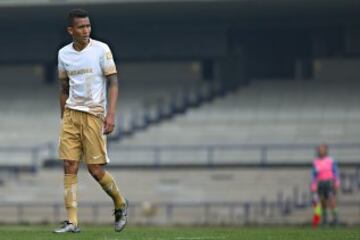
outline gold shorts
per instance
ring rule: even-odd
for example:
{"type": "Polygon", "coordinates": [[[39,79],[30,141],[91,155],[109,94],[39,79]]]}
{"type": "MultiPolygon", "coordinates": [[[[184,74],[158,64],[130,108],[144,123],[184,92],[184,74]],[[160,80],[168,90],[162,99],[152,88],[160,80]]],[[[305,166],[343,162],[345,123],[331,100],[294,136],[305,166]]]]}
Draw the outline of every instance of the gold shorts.
{"type": "Polygon", "coordinates": [[[100,118],[88,113],[66,108],[64,112],[62,125],[61,127],[59,145],[59,159],[79,161],[82,159],[87,164],[105,164],[109,162],[106,145],[106,137],[103,133],[103,120],[100,118]]]}

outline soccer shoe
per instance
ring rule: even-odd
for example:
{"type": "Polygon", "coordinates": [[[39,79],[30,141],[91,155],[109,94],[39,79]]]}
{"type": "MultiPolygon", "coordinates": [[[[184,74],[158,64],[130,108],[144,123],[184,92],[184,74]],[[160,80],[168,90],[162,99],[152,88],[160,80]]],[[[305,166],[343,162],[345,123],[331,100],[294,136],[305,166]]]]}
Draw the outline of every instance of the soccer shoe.
{"type": "Polygon", "coordinates": [[[125,227],[127,223],[127,215],[128,201],[129,200],[125,199],[125,205],[124,207],[120,209],[116,209],[114,212],[115,220],[114,227],[116,232],[118,232],[122,231],[125,227]]]}
{"type": "Polygon", "coordinates": [[[64,221],[63,224],[64,225],[59,228],[54,230],[53,232],[56,233],[78,233],[80,232],[80,228],[76,226],[68,221],[64,221]]]}

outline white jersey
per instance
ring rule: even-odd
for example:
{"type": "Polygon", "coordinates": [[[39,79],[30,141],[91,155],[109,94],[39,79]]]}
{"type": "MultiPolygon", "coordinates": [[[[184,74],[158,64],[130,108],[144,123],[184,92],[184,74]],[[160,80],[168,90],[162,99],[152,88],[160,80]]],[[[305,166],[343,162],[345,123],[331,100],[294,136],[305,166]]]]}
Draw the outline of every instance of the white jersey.
{"type": "Polygon", "coordinates": [[[93,114],[102,118],[106,115],[106,106],[107,102],[106,91],[106,76],[117,73],[116,66],[110,49],[107,44],[91,39],[89,43],[83,50],[79,51],[75,50],[72,43],[69,44],[60,49],[58,55],[58,73],[60,79],[69,78],[69,98],[67,99],[65,107],[68,108],[93,114]]]}

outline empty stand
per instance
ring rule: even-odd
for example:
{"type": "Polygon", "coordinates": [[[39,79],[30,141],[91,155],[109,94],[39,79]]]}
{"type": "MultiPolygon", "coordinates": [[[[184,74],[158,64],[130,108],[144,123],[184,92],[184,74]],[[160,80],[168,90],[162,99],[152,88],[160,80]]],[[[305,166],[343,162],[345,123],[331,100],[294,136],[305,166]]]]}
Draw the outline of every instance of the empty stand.
{"type": "MultiPolygon", "coordinates": [[[[315,79],[301,80],[277,80],[271,79],[253,80],[250,85],[200,107],[192,109],[172,120],[163,122],[133,136],[124,139],[119,143],[111,144],[110,153],[114,162],[135,162],[134,158],[128,155],[135,154],[138,161],[149,161],[149,155],[145,152],[122,153],[116,150],[118,147],[146,145],[209,145],[265,144],[302,144],[323,142],[334,143],[348,143],[359,142],[360,97],[357,92],[360,82],[356,81],[357,77],[353,62],[340,61],[338,65],[334,61],[319,61],[315,62],[315,79]],[[338,75],[325,74],[338,67],[347,70],[347,79],[339,79],[338,75]]],[[[52,142],[55,150],[60,124],[58,105],[58,84],[46,85],[41,81],[45,72],[38,66],[24,66],[22,67],[2,67],[1,71],[4,78],[0,96],[1,101],[0,108],[2,115],[0,119],[0,145],[5,146],[32,146],[52,142]]],[[[162,63],[128,63],[119,66],[120,77],[119,120],[117,124],[125,129],[134,123],[133,119],[143,120],[144,109],[156,111],[158,102],[168,103],[182,89],[194,89],[201,81],[198,64],[191,62],[164,62],[162,63]]],[[[225,149],[214,152],[214,158],[229,162],[250,162],[259,158],[260,151],[249,149],[225,149]]],[[[283,149],[268,151],[268,159],[272,161],[310,162],[313,154],[309,149],[296,151],[283,149]]],[[[206,151],[195,151],[188,153],[181,151],[163,152],[162,161],[169,162],[206,162],[206,151]]],[[[334,149],[333,154],[340,161],[345,158],[350,161],[358,161],[359,150],[355,149],[334,149]]],[[[0,152],[2,162],[7,162],[8,157],[4,151],[0,152]]],[[[18,154],[22,159],[18,162],[22,164],[31,156],[22,157],[18,154]]]]}
{"type": "Polygon", "coordinates": [[[240,89],[232,95],[218,100],[199,109],[191,110],[184,116],[178,118],[173,122],[155,127],[144,133],[136,136],[132,139],[125,140],[124,144],[193,144],[214,144],[251,143],[281,143],[336,142],[353,142],[359,140],[360,129],[357,125],[360,115],[359,103],[360,98],[357,92],[360,83],[356,81],[340,81],[336,83],[326,83],[315,80],[292,81],[288,80],[265,80],[255,81],[247,88],[240,89]]]}
{"type": "MultiPolygon", "coordinates": [[[[162,171],[136,170],[128,171],[111,169],[112,174],[119,183],[121,192],[132,202],[130,214],[132,223],[144,223],[148,220],[154,223],[166,223],[168,213],[163,204],[174,204],[171,222],[176,223],[204,223],[208,221],[215,223],[242,223],[246,221],[260,223],[307,223],[311,221],[312,211],[309,204],[310,169],[276,168],[265,168],[261,169],[244,169],[182,170],[162,171]],[[142,208],[142,202],[149,202],[159,207],[153,217],[145,217],[142,208]],[[209,203],[213,207],[206,209],[205,203],[209,203]],[[249,208],[243,207],[249,204],[249,208]]],[[[11,216],[7,221],[16,221],[16,206],[24,205],[23,218],[31,222],[54,221],[54,213],[60,219],[66,216],[63,207],[63,176],[61,171],[44,169],[35,175],[22,175],[12,181],[0,186],[0,211],[2,216],[7,210],[11,216]],[[12,207],[3,207],[10,203],[12,207]],[[34,210],[37,214],[33,216],[34,210]]],[[[112,221],[111,213],[112,207],[111,200],[84,169],[80,169],[79,176],[79,201],[81,221],[88,222],[95,218],[103,223],[112,221]]],[[[359,222],[358,211],[349,211],[346,203],[357,201],[360,193],[360,188],[356,187],[351,194],[339,193],[339,211],[341,222],[354,223],[359,222]]],[[[354,174],[355,170],[351,168],[340,169],[343,174],[354,174]]]]}

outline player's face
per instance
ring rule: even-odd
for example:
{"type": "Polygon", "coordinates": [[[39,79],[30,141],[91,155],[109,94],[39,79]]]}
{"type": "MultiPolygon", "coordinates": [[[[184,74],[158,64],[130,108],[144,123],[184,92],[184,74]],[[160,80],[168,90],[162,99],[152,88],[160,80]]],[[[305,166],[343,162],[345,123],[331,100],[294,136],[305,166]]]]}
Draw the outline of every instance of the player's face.
{"type": "Polygon", "coordinates": [[[91,26],[90,21],[88,17],[84,18],[75,18],[72,26],[68,27],[68,31],[69,33],[72,37],[74,42],[75,42],[86,45],[89,42],[91,30],[91,26]]]}
{"type": "Polygon", "coordinates": [[[320,145],[318,148],[318,153],[319,157],[323,157],[327,156],[328,149],[326,145],[320,145]]]}

